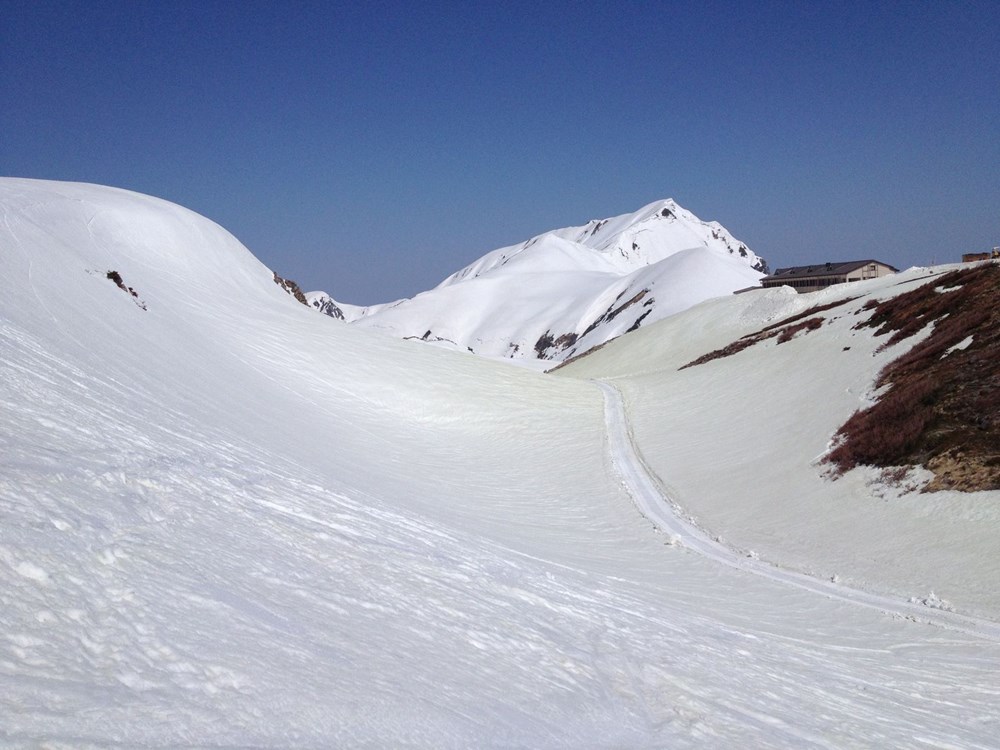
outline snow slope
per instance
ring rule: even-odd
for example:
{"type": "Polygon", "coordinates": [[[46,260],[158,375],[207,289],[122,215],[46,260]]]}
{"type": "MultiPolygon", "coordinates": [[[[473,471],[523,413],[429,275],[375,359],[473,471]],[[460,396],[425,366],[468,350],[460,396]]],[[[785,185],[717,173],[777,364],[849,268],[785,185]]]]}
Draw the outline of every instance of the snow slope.
{"type": "Polygon", "coordinates": [[[675,499],[666,492],[654,473],[650,471],[636,447],[621,395],[617,388],[609,383],[597,381],[605,396],[605,411],[612,462],[640,513],[659,529],[669,534],[672,543],[681,544],[713,561],[781,583],[843,600],[857,605],[870,607],[887,614],[896,615],[1000,642],[1000,623],[959,614],[926,601],[913,598],[909,600],[862,591],[845,584],[836,575],[828,580],[760,560],[758,553],[745,554],[712,537],[685,515],[675,499]]]}
{"type": "MultiPolygon", "coordinates": [[[[11,746],[496,747],[695,747],[994,746],[1000,727],[995,671],[1000,648],[993,640],[893,617],[733,569],[673,544],[637,512],[611,461],[601,390],[585,380],[546,376],[330,323],[293,300],[233,237],[201,216],[153,198],[96,186],[2,178],[0,185],[0,728],[0,742],[11,746]]],[[[642,454],[659,433],[630,408],[642,454]]],[[[620,380],[632,399],[642,379],[620,380]]]]}
{"type": "Polygon", "coordinates": [[[399,337],[417,339],[464,351],[519,361],[538,359],[559,361],[639,326],[671,315],[709,298],[758,284],[764,262],[716,222],[704,222],[669,199],[651,204],[634,213],[545,233],[517,245],[496,249],[443,281],[439,286],[413,298],[368,309],[360,308],[337,315],[337,306],[323,293],[312,293],[313,304],[337,317],[399,337]]]}
{"type": "MultiPolygon", "coordinates": [[[[855,410],[869,405],[877,372],[917,342],[915,338],[879,352],[882,341],[867,330],[854,330],[864,303],[915,288],[954,267],[916,268],[891,277],[800,295],[787,288],[759,291],[713,301],[611,344],[557,371],[562,374],[613,379],[625,396],[635,439],[644,461],[676,504],[710,534],[738,551],[792,570],[903,600],[926,600],[974,616],[1000,621],[1000,492],[922,494],[887,485],[873,469],[858,469],[833,482],[823,459],[837,430],[855,410]],[[785,344],[768,339],[732,356],[679,370],[698,357],[807,308],[839,301],[844,304],[816,314],[826,322],[816,331],[800,333],[785,344]]],[[[902,485],[918,483],[915,476],[902,485]]]]}

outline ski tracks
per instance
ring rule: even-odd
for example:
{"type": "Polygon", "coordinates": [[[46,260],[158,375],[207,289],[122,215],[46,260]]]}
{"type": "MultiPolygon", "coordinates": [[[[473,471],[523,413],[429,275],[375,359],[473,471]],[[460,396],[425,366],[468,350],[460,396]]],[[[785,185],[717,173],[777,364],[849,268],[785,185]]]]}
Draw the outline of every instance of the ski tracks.
{"type": "Polygon", "coordinates": [[[651,470],[646,466],[636,445],[629,425],[622,396],[617,387],[605,381],[593,381],[602,391],[605,404],[605,420],[612,463],[639,512],[657,528],[670,535],[673,542],[717,563],[780,583],[803,589],[851,604],[875,609],[889,615],[940,627],[993,641],[1000,642],[1000,624],[985,620],[867,592],[793,571],[744,555],[716,540],[683,516],[675,500],[667,495],[651,470]]]}

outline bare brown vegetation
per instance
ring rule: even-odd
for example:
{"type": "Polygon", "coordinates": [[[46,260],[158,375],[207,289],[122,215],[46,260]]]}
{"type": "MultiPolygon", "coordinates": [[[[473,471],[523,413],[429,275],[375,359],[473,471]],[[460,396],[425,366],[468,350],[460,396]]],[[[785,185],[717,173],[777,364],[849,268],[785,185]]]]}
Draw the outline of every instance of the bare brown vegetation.
{"type": "Polygon", "coordinates": [[[951,489],[966,491],[1000,488],[1000,265],[988,264],[950,273],[933,282],[883,302],[870,302],[861,309],[872,313],[855,328],[875,327],[877,336],[891,335],[881,347],[900,342],[933,324],[931,334],[883,370],[875,386],[889,388],[874,406],[854,414],[838,432],[839,444],[827,459],[841,472],[862,464],[880,467],[923,465],[936,474],[924,491],[951,489]]]}
{"type": "Polygon", "coordinates": [[[679,370],[703,364],[721,358],[731,356],[760,342],[776,337],[778,344],[789,342],[798,332],[817,330],[822,324],[824,319],[817,314],[841,306],[858,298],[850,297],[823,305],[818,305],[769,325],[754,333],[746,335],[722,348],[708,353],[680,367],[679,370]]]}
{"type": "Polygon", "coordinates": [[[768,326],[764,327],[761,332],[783,327],[801,319],[811,317],[830,310],[844,305],[857,299],[857,295],[821,305],[815,305],[797,314],[788,317],[768,326]]]}
{"type": "Polygon", "coordinates": [[[785,327],[778,332],[776,343],[780,344],[788,342],[798,333],[802,331],[810,331],[818,329],[823,324],[823,318],[819,317],[813,317],[785,327]]]}

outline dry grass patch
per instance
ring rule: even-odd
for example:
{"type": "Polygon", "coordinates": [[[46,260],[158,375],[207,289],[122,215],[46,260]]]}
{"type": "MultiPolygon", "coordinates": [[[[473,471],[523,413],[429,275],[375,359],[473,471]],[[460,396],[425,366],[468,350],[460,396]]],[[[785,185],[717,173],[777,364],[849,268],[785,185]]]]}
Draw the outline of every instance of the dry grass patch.
{"type": "Polygon", "coordinates": [[[733,355],[760,342],[776,337],[778,344],[789,342],[800,331],[812,331],[821,328],[824,318],[817,314],[843,305],[858,298],[850,297],[823,305],[818,305],[769,325],[754,333],[746,335],[724,347],[708,353],[680,367],[681,370],[733,355]]]}
{"type": "Polygon", "coordinates": [[[861,464],[882,467],[923,465],[936,474],[924,491],[951,489],[967,491],[1000,489],[1000,265],[988,264],[949,273],[935,281],[883,302],[870,302],[862,309],[871,312],[870,317],[854,328],[876,328],[875,336],[890,335],[881,348],[903,341],[933,324],[931,335],[883,369],[875,385],[889,388],[874,406],[854,414],[837,432],[838,445],[827,458],[841,473],[861,464]]]}

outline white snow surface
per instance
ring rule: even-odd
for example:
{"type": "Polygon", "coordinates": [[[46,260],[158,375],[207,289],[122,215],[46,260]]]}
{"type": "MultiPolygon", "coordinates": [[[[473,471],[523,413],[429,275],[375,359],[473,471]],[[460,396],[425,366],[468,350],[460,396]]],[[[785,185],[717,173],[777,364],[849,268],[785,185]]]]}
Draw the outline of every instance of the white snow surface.
{"type": "Polygon", "coordinates": [[[1000,624],[986,619],[957,615],[947,603],[932,592],[928,597],[912,597],[906,601],[852,588],[841,583],[838,575],[826,580],[762,561],[756,551],[745,553],[731,547],[718,538],[713,538],[695,523],[684,517],[684,512],[645,463],[635,444],[621,395],[617,388],[607,382],[597,381],[605,395],[605,411],[612,462],[641,514],[661,530],[669,534],[673,544],[681,544],[718,563],[776,581],[844,600],[857,605],[872,607],[882,612],[906,617],[1000,642],[1000,624]]]}
{"type": "MultiPolygon", "coordinates": [[[[334,324],[295,302],[230,234],[201,216],[163,201],[107,187],[0,178],[0,742],[9,746],[332,747],[995,747],[1000,731],[999,645],[990,633],[909,619],[723,564],[644,519],[619,471],[637,464],[700,529],[727,529],[721,548],[750,539],[775,568],[813,565],[818,578],[834,567],[881,596],[924,601],[993,623],[1000,609],[985,589],[996,559],[975,561],[949,546],[976,521],[997,536],[996,495],[876,497],[860,478],[829,482],[804,454],[829,440],[830,423],[862,398],[880,361],[868,335],[831,326],[784,343],[676,373],[676,362],[803,303],[780,289],[716,300],[621,339],[551,376],[334,324]],[[842,528],[867,502],[913,537],[886,526],[879,561],[850,560],[879,530],[842,528]],[[625,397],[624,421],[610,431],[602,391],[589,377],[612,378],[625,397]],[[778,377],[793,352],[813,355],[835,378],[778,377]],[[768,416],[775,402],[810,402],[823,394],[815,420],[768,416]],[[956,567],[923,577],[924,559],[944,556],[956,567]],[[630,429],[636,458],[611,450],[630,429]],[[850,338],[851,352],[820,350],[850,338]],[[950,589],[944,578],[976,581],[950,589]],[[106,276],[117,271],[126,291],[106,276]]],[[[895,293],[882,281],[865,287],[872,294],[895,293]]],[[[984,531],[968,542],[987,551],[984,531]]]]}
{"type": "Polygon", "coordinates": [[[884,350],[869,329],[855,329],[866,303],[913,289],[956,267],[915,268],[883,279],[838,286],[803,296],[788,288],[761,290],[710,302],[617,341],[558,370],[561,374],[608,378],[623,392],[630,417],[630,427],[643,461],[668,497],[710,534],[732,548],[789,569],[902,600],[927,598],[932,591],[968,615],[1000,621],[1000,492],[907,492],[922,485],[918,471],[896,486],[883,480],[876,469],[859,468],[834,481],[823,459],[832,446],[835,433],[854,411],[869,406],[874,398],[873,385],[880,370],[921,339],[920,335],[884,350]],[[801,332],[784,345],[770,339],[730,356],[681,370],[682,365],[786,317],[839,300],[843,304],[815,314],[825,321],[816,332],[801,332]]]}
{"type": "Polygon", "coordinates": [[[519,244],[494,250],[429,290],[407,300],[345,312],[344,319],[401,338],[420,339],[453,349],[522,362],[537,359],[560,361],[633,329],[676,313],[702,301],[758,284],[763,261],[717,222],[704,222],[672,200],[656,201],[631,214],[547,232],[519,244]]]}

